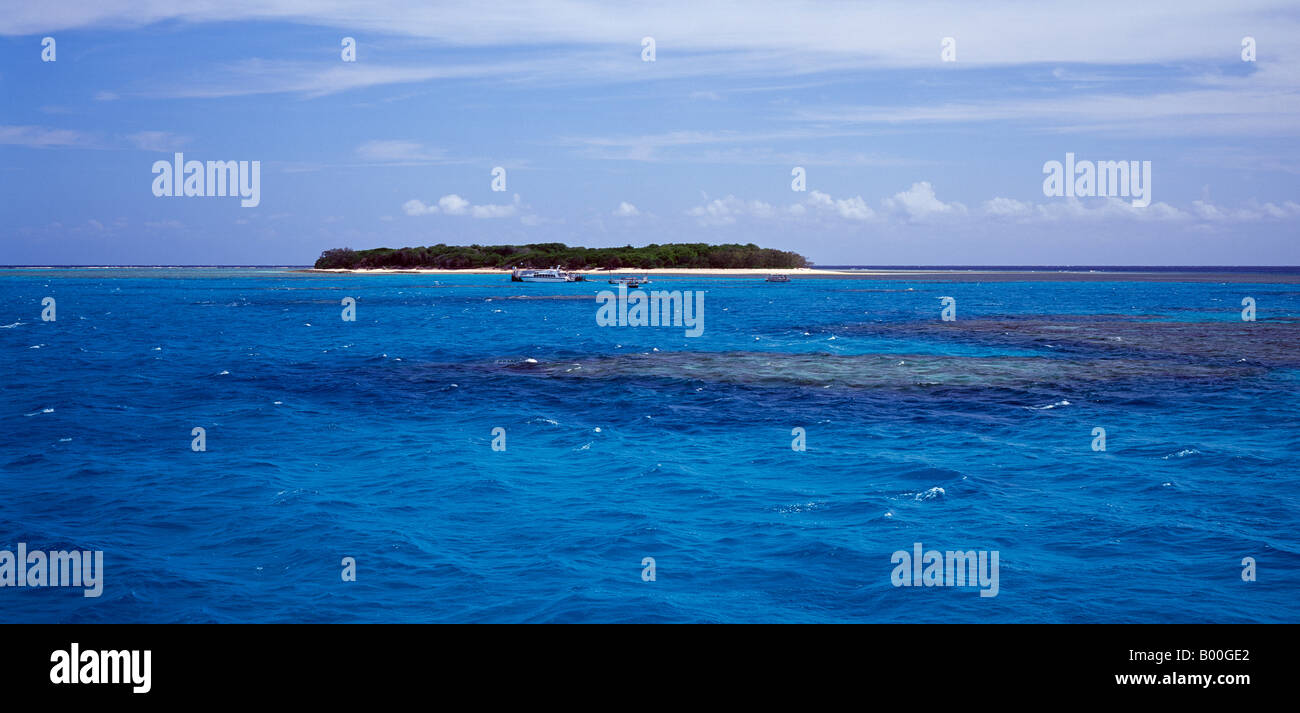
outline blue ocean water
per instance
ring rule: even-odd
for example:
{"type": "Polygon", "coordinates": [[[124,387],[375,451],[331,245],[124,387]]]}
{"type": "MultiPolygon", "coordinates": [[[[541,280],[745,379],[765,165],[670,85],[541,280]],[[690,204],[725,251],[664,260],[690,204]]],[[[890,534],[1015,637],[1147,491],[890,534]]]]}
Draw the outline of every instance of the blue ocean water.
{"type": "Polygon", "coordinates": [[[1300,445],[1300,286],[1281,283],[1131,282],[943,282],[818,278],[779,284],[739,278],[657,277],[649,289],[705,290],[704,334],[688,339],[679,327],[597,327],[594,293],[606,284],[518,284],[493,275],[309,275],[285,269],[0,270],[0,352],[5,364],[0,413],[0,548],[103,550],[104,595],[86,599],[79,589],[0,588],[0,622],[600,622],[1294,622],[1300,619],[1300,509],[1296,455],[1300,445]],[[972,587],[894,587],[892,555],[919,542],[926,549],[998,551],[999,594],[984,598],[972,587]],[[956,299],[957,321],[939,320],[943,296],[956,299]],[[41,300],[56,298],[57,321],[41,322],[41,300]],[[1255,298],[1259,320],[1243,323],[1241,300],[1255,298]],[[342,558],[356,558],[356,582],[342,582],[342,558]],[[340,319],[344,297],[357,299],[355,323],[340,319]],[[194,427],[206,428],[207,451],[190,449],[194,427]],[[1257,560],[1256,582],[1241,578],[1246,556],[1257,560]],[[493,428],[506,429],[506,451],[492,450],[493,428]],[[806,429],[806,451],[791,450],[795,427],[806,429]],[[1106,430],[1107,450],[1092,450],[1097,427],[1106,430]],[[655,581],[642,581],[646,557],[655,558],[655,581]]]}

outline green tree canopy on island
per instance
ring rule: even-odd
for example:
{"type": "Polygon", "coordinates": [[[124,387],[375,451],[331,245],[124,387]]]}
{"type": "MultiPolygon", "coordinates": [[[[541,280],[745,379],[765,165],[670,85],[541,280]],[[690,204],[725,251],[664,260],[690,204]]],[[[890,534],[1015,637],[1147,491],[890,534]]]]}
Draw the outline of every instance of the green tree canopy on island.
{"type": "Polygon", "coordinates": [[[687,268],[716,269],[772,269],[809,267],[810,263],[798,253],[759,247],[753,244],[710,245],[702,243],[651,245],[640,247],[594,248],[570,247],[560,243],[539,243],[526,245],[464,246],[435,245],[425,247],[381,248],[354,250],[347,248],[325,250],[315,264],[316,269],[419,268],[458,269],[481,268],[550,268],[558,265],[567,270],[687,268]]]}

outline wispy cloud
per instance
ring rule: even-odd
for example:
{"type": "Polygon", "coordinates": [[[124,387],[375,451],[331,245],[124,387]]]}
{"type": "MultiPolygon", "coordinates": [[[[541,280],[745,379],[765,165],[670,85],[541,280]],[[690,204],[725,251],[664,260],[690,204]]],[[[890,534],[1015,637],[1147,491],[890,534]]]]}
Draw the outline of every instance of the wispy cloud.
{"type": "Polygon", "coordinates": [[[1008,124],[1029,132],[1135,134],[1167,136],[1232,135],[1293,135],[1300,120],[1300,85],[1288,70],[1268,69],[1234,78],[1200,77],[1188,82],[1188,87],[1174,91],[1145,91],[1122,94],[1093,91],[1051,92],[1039,97],[995,96],[987,99],[906,105],[875,105],[802,107],[791,112],[790,120],[837,127],[904,126],[911,128],[934,126],[1008,124]]]}
{"type": "Polygon", "coordinates": [[[371,63],[343,64],[306,63],[256,58],[202,72],[200,76],[157,87],[148,87],[132,93],[151,98],[201,98],[206,99],[281,93],[297,94],[305,98],[315,98],[350,90],[386,85],[420,82],[434,79],[484,75],[484,68],[471,66],[456,67],[384,66],[371,63]]]}
{"type": "Polygon", "coordinates": [[[1222,28],[1239,28],[1269,37],[1271,52],[1292,52],[1300,38],[1300,26],[1290,0],[1239,0],[1230,4],[1211,0],[1135,5],[1130,0],[1099,0],[1086,4],[1030,4],[1009,0],[970,4],[917,0],[870,3],[828,3],[757,0],[702,3],[684,0],[631,5],[590,0],[516,0],[486,11],[477,3],[432,6],[424,0],[375,0],[363,14],[343,3],[311,3],[300,0],[268,0],[256,3],[197,0],[185,3],[145,2],[138,0],[68,0],[58,3],[20,3],[0,17],[0,35],[26,35],[72,29],[138,27],[165,21],[196,23],[245,21],[290,22],[345,29],[355,32],[421,38],[456,46],[523,45],[527,46],[636,45],[642,35],[656,36],[659,62],[671,62],[676,53],[706,51],[752,51],[770,58],[770,64],[821,66],[850,59],[866,66],[933,66],[938,60],[941,36],[958,38],[958,67],[1053,62],[1150,63],[1221,57],[1234,51],[1222,28]]]}
{"type": "Polygon", "coordinates": [[[837,129],[811,127],[800,129],[732,131],[675,131],[652,134],[617,136],[566,137],[556,140],[556,144],[575,148],[581,156],[600,160],[635,161],[654,163],[694,163],[784,165],[865,166],[918,166],[933,163],[927,160],[871,154],[839,148],[811,149],[806,147],[841,138],[858,137],[877,133],[871,130],[837,129]],[[791,147],[784,151],[766,144],[791,147]]]}
{"type": "Polygon", "coordinates": [[[0,145],[12,145],[39,148],[71,147],[94,148],[98,142],[91,136],[81,131],[34,126],[0,125],[0,145]]]}
{"type": "Polygon", "coordinates": [[[165,131],[142,131],[125,136],[126,140],[136,148],[147,151],[164,152],[179,150],[190,142],[189,137],[181,136],[165,131]]]}
{"type": "Polygon", "coordinates": [[[367,161],[406,164],[446,163],[446,153],[443,149],[428,147],[418,142],[406,140],[370,140],[357,147],[356,152],[357,156],[367,161]]]}

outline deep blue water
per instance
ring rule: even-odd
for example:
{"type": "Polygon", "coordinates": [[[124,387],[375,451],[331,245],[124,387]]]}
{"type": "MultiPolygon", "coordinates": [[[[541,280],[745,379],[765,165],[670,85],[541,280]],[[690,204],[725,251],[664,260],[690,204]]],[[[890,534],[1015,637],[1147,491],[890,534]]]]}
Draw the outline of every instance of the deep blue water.
{"type": "Polygon", "coordinates": [[[85,599],[79,589],[0,588],[0,621],[125,622],[291,621],[1294,622],[1299,619],[1300,286],[1173,282],[916,282],[810,278],[780,285],[735,278],[660,278],[650,288],[706,290],[704,335],[686,339],[681,328],[597,327],[593,294],[605,284],[515,284],[496,276],[326,276],[262,269],[0,270],[0,354],[5,364],[0,413],[0,548],[104,550],[104,596],[85,599]],[[972,587],[893,587],[891,554],[919,543],[940,550],[998,550],[999,596],[982,598],[972,587]],[[941,296],[957,299],[957,322],[940,321],[941,296]],[[357,298],[357,322],[342,321],[340,299],[357,298]],[[1245,295],[1257,299],[1258,322],[1240,320],[1245,295]],[[57,322],[41,322],[41,299],[57,300],[57,322]],[[191,451],[191,428],[207,430],[207,452],[191,451]],[[341,558],[357,561],[357,582],[341,581],[341,558]],[[807,429],[807,451],[790,449],[794,427],[807,429]],[[1257,559],[1257,582],[1242,581],[1244,557],[1257,559]],[[642,581],[644,557],[656,558],[656,581],[642,581]],[[1108,432],[1105,452],[1091,449],[1096,426],[1108,432]],[[490,448],[495,427],[506,429],[506,451],[490,448]]]}

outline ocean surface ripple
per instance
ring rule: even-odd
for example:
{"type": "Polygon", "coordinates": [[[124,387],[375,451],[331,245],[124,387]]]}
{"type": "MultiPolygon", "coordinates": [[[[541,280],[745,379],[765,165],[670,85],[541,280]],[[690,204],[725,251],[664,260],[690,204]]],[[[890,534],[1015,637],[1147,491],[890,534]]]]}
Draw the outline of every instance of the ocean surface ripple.
{"type": "Polygon", "coordinates": [[[656,278],[650,289],[706,290],[704,336],[669,327],[598,327],[594,295],[605,284],[519,284],[491,275],[307,275],[284,269],[0,270],[0,351],[7,365],[0,419],[0,548],[104,550],[104,596],[86,599],[78,589],[0,587],[0,622],[565,622],[580,621],[747,622],[1294,622],[1300,619],[1300,502],[1298,498],[1300,298],[1293,285],[1171,282],[915,282],[827,279],[656,278]],[[918,542],[927,549],[1000,551],[1000,592],[986,599],[970,588],[894,587],[891,555],[918,542]],[[956,297],[958,320],[940,321],[942,296],[956,297]],[[1240,320],[1245,295],[1258,301],[1258,322],[1240,320]],[[57,298],[57,322],[39,318],[45,296],[57,298]],[[192,428],[206,428],[207,451],[191,451],[192,428]],[[344,296],[357,299],[356,322],[340,319],[344,296]],[[344,557],[356,558],[356,582],[340,580],[344,557]],[[1258,560],[1257,582],[1241,579],[1245,557],[1258,560]],[[656,580],[641,579],[645,557],[656,559],[656,580]],[[1093,451],[1094,428],[1106,429],[1107,449],[1093,451]],[[505,428],[507,450],[492,450],[495,428],[505,428]],[[796,427],[805,431],[807,451],[791,450],[796,427]]]}

